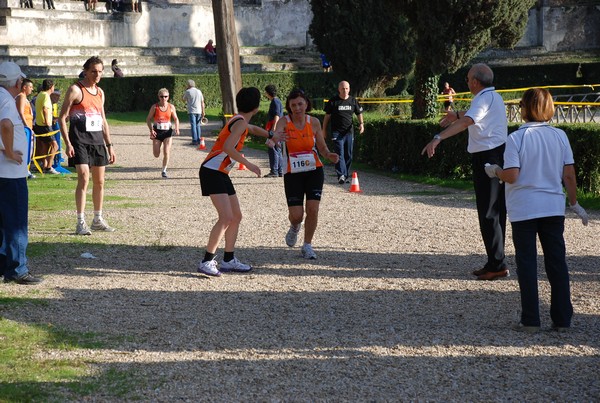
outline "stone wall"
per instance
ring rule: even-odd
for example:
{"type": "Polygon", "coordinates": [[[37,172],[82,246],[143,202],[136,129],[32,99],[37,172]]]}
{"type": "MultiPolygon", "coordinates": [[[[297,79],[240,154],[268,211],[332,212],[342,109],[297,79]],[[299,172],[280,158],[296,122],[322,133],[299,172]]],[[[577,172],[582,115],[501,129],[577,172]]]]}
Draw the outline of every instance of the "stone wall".
{"type": "MultiPolygon", "coordinates": [[[[109,14],[105,12],[85,13],[82,2],[70,0],[55,0],[57,11],[46,12],[41,6],[41,0],[34,0],[36,10],[19,9],[19,0],[0,0],[0,35],[4,45],[86,47],[93,46],[118,47],[131,46],[149,48],[184,48],[203,47],[210,38],[214,38],[214,25],[211,0],[143,0],[143,12],[109,14]]],[[[526,34],[517,46],[523,48],[536,47],[549,52],[600,49],[600,1],[562,0],[541,0],[530,12],[526,34]]],[[[235,16],[240,46],[254,46],[303,47],[311,42],[307,32],[312,18],[309,0],[235,0],[235,16]]],[[[99,9],[103,10],[103,3],[99,3],[99,9]]]]}
{"type": "MultiPolygon", "coordinates": [[[[0,23],[0,32],[3,44],[27,46],[92,46],[181,47],[203,47],[210,38],[215,38],[211,0],[184,1],[167,1],[163,0],[143,1],[143,13],[105,13],[103,2],[98,4],[98,13],[88,13],[84,11],[82,2],[55,0],[57,11],[43,11],[40,0],[34,2],[36,6],[35,10],[19,8],[19,0],[0,0],[0,23]],[[32,35],[23,33],[37,33],[32,35]]],[[[236,26],[240,46],[260,46],[269,45],[285,47],[301,47],[307,45],[307,32],[312,16],[308,0],[262,0],[262,6],[244,5],[235,7],[236,26]]]]}
{"type": "Polygon", "coordinates": [[[552,0],[538,1],[538,5],[530,10],[526,33],[516,47],[542,47],[545,51],[554,52],[600,49],[600,1],[552,0]]]}

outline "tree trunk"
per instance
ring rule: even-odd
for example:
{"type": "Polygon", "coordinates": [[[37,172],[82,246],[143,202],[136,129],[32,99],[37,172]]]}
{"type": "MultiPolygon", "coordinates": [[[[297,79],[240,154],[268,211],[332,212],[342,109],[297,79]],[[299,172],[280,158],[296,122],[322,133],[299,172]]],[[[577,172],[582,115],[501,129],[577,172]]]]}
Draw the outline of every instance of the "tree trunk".
{"type": "Polygon", "coordinates": [[[441,75],[433,75],[428,67],[418,57],[415,64],[415,81],[414,96],[412,108],[412,119],[421,119],[436,118],[438,111],[437,97],[438,95],[438,82],[441,75]]]}
{"type": "Polygon", "coordinates": [[[212,0],[213,15],[215,28],[218,67],[223,106],[223,113],[231,115],[237,112],[235,101],[236,94],[241,89],[242,85],[239,50],[234,15],[233,0],[212,0]]]}

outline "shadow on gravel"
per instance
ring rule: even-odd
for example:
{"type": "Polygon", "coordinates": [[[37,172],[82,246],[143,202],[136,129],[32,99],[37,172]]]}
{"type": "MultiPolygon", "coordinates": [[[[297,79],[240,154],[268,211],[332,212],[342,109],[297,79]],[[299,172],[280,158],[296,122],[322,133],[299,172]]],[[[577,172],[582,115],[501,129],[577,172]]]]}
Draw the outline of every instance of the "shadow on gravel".
{"type": "MultiPolygon", "coordinates": [[[[289,399],[293,390],[298,398],[310,400],[334,396],[338,400],[453,399],[477,395],[477,400],[495,400],[503,396],[540,398],[533,390],[544,390],[543,397],[561,396],[566,388],[571,390],[570,396],[592,401],[597,394],[597,357],[584,354],[560,357],[568,348],[599,349],[597,315],[575,315],[573,331],[565,335],[547,331],[531,336],[509,330],[517,320],[518,288],[513,277],[497,289],[491,288],[492,283],[472,281],[465,268],[475,257],[392,254],[366,255],[347,251],[319,251],[319,260],[311,262],[298,258],[296,249],[269,248],[235,251],[257,265],[253,273],[208,279],[194,272],[202,251],[196,248],[157,246],[145,247],[97,244],[76,245],[56,243],[48,245],[54,251],[43,258],[31,259],[36,274],[62,276],[68,280],[55,286],[61,297],[45,299],[25,316],[21,306],[1,309],[2,316],[32,323],[41,321],[62,328],[99,333],[120,341],[109,347],[122,353],[120,368],[136,374],[144,374],[147,385],[135,390],[152,400],[152,396],[191,398],[218,396],[220,400],[289,399]],[[70,288],[68,276],[96,278],[110,276],[115,283],[106,283],[103,289],[70,288]],[[277,290],[265,290],[264,276],[298,277],[296,283],[288,278],[277,290]],[[136,289],[136,276],[152,276],[159,289],[136,289]],[[351,290],[353,280],[371,278],[370,289],[351,290]],[[520,348],[549,348],[536,356],[519,356],[520,348]],[[548,379],[556,379],[556,369],[570,378],[563,384],[548,384],[548,379]],[[145,363],[135,362],[141,351],[157,353],[145,363]],[[92,253],[97,259],[81,259],[82,252],[92,253]],[[181,354],[183,358],[160,356],[164,353],[181,354]],[[344,290],[336,290],[336,281],[343,282],[344,290]],[[202,288],[191,290],[195,282],[202,282],[202,288]],[[438,259],[450,262],[439,268],[438,259]],[[499,380],[511,388],[498,388],[499,380]],[[481,376],[493,370],[494,376],[481,376]]],[[[576,270],[572,281],[600,281],[598,272],[576,270]]],[[[570,257],[571,266],[593,268],[591,257],[570,257]]],[[[548,306],[542,303],[543,321],[549,326],[548,306]]],[[[112,365],[95,365],[100,372],[109,371],[112,365]]]]}
{"type": "MultiPolygon", "coordinates": [[[[301,257],[299,248],[280,248],[266,247],[249,249],[236,247],[236,255],[242,260],[251,263],[253,267],[252,276],[317,277],[348,279],[357,278],[448,280],[461,280],[485,284],[490,283],[477,281],[471,272],[483,263],[484,255],[471,255],[467,256],[440,254],[380,253],[324,249],[316,249],[318,260],[306,260],[301,257]]],[[[87,276],[102,275],[102,270],[129,272],[167,274],[175,276],[181,275],[197,277],[196,270],[199,259],[203,258],[204,248],[163,245],[139,246],[92,243],[81,244],[32,242],[32,248],[38,244],[46,250],[51,250],[52,257],[48,259],[31,259],[33,267],[48,268],[48,273],[81,275],[77,271],[79,266],[85,266],[87,276]],[[97,258],[88,260],[79,256],[85,252],[91,253],[97,258]]],[[[600,274],[597,270],[597,256],[571,256],[566,259],[570,269],[571,282],[600,281],[600,274]]],[[[539,259],[538,264],[539,278],[547,282],[543,266],[543,259],[539,259]]],[[[509,257],[509,264],[512,274],[510,278],[516,280],[516,268],[509,257]]],[[[220,248],[217,259],[222,259],[222,252],[220,248]]]]}

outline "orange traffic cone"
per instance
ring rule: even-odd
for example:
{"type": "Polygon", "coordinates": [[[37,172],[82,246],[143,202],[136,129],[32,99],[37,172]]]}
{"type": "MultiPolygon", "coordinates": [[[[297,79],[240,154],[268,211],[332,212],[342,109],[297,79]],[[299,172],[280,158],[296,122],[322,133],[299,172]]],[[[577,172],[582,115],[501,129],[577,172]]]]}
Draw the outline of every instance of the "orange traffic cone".
{"type": "MultiPolygon", "coordinates": [[[[246,166],[242,163],[239,163],[238,170],[247,170],[246,166]]],[[[244,156],[244,154],[240,154],[242,155],[243,158],[244,156]]]]}
{"type": "Polygon", "coordinates": [[[351,185],[349,191],[352,192],[360,193],[362,192],[360,189],[357,173],[355,170],[352,175],[351,185]]]}
{"type": "Polygon", "coordinates": [[[199,150],[205,150],[206,148],[205,140],[204,137],[201,137],[199,146],[198,147],[199,150]]]}

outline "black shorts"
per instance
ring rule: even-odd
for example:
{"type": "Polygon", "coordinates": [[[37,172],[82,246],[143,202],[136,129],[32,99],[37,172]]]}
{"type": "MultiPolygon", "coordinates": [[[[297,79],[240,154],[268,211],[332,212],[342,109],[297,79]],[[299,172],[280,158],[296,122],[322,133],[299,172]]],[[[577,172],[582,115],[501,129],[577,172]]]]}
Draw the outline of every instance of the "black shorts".
{"type": "Polygon", "coordinates": [[[173,130],[172,129],[166,130],[161,130],[154,128],[155,132],[156,132],[156,136],[153,140],[155,139],[161,141],[161,142],[168,138],[172,137],[173,130]]]}
{"type": "MultiPolygon", "coordinates": [[[[35,134],[39,135],[40,134],[44,134],[49,133],[55,131],[49,126],[39,126],[36,124],[34,124],[33,130],[35,134]]],[[[50,136],[36,137],[39,141],[46,143],[50,143],[54,141],[56,141],[55,135],[50,136]]]]}
{"type": "Polygon", "coordinates": [[[316,200],[320,202],[321,198],[324,180],[324,172],[322,167],[320,167],[315,170],[311,171],[296,173],[286,173],[284,176],[284,185],[287,203],[288,206],[302,206],[304,201],[304,197],[306,194],[306,200],[316,200]]]}
{"type": "Polygon", "coordinates": [[[227,194],[231,196],[236,194],[234,187],[229,175],[219,171],[201,166],[199,173],[200,183],[203,196],[209,196],[213,194],[227,194]]]}
{"type": "Polygon", "coordinates": [[[101,166],[105,166],[109,164],[108,152],[105,145],[93,145],[77,143],[72,143],[74,150],[74,157],[68,159],[68,167],[74,167],[77,165],[101,166]]]}

